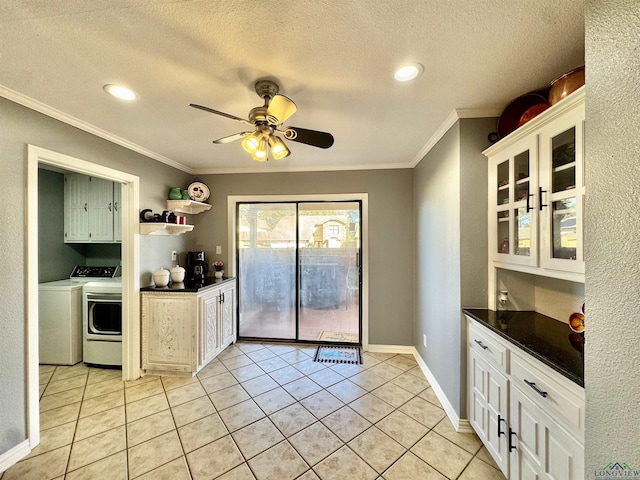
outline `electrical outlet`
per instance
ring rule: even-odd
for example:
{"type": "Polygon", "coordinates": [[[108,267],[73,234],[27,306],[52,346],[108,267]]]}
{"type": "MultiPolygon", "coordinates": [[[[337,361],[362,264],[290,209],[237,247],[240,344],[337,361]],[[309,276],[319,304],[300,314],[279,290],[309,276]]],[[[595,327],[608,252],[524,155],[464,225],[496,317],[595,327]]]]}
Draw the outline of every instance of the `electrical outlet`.
{"type": "Polygon", "coordinates": [[[426,334],[423,334],[423,343],[424,347],[427,347],[427,338],[426,334]]]}
{"type": "Polygon", "coordinates": [[[171,254],[171,259],[172,261],[176,261],[177,259],[177,251],[172,251],[171,254]]]}
{"type": "Polygon", "coordinates": [[[221,246],[216,246],[216,254],[218,255],[222,254],[222,250],[221,246]]]}

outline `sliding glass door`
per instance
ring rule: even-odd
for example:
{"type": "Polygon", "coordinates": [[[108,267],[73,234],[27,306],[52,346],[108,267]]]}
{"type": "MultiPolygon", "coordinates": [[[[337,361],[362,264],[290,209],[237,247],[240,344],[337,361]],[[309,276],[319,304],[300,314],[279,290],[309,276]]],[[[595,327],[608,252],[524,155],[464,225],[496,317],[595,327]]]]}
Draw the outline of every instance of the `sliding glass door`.
{"type": "Polygon", "coordinates": [[[237,213],[238,237],[239,332],[241,338],[275,339],[323,342],[360,343],[361,329],[361,307],[360,303],[361,275],[360,251],[361,209],[360,202],[343,202],[239,203],[237,213]]]}

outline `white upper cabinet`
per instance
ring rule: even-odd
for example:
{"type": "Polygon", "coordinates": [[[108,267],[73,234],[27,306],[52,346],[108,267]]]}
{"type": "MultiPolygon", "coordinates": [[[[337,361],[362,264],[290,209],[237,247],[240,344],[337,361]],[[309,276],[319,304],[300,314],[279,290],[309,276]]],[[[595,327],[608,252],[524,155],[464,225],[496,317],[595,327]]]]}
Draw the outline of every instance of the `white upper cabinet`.
{"type": "Polygon", "coordinates": [[[88,202],[89,176],[74,174],[65,175],[64,182],[64,242],[69,243],[79,242],[82,243],[89,241],[89,227],[88,202]]]}
{"type": "Polygon", "coordinates": [[[108,243],[121,241],[119,202],[120,185],[116,183],[117,193],[113,182],[95,177],[78,174],[65,174],[64,197],[65,205],[64,209],[65,243],[108,243]],[[118,211],[116,215],[116,204],[118,211]]]}
{"type": "Polygon", "coordinates": [[[494,266],[580,282],[584,281],[583,227],[584,183],[584,87],[547,110],[483,152],[488,157],[489,257],[494,266]]]}

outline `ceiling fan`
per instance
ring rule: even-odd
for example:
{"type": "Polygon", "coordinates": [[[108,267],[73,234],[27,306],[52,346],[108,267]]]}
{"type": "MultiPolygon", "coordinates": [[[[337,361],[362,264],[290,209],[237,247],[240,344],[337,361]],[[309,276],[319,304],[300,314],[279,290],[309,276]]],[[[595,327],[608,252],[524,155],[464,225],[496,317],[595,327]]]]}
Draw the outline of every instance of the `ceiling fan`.
{"type": "Polygon", "coordinates": [[[329,133],[289,126],[283,127],[283,123],[296,112],[297,108],[294,102],[286,96],[278,94],[279,88],[275,82],[268,80],[258,80],[255,84],[256,93],[264,100],[264,105],[252,109],[247,120],[197,104],[188,104],[192,107],[228,118],[253,127],[255,130],[242,132],[214,140],[213,144],[223,144],[242,139],[242,145],[245,150],[252,155],[253,160],[262,161],[268,160],[268,150],[270,149],[272,157],[277,160],[287,157],[290,152],[283,140],[275,133],[280,133],[285,139],[325,149],[331,147],[334,142],[333,136],[329,133]]]}

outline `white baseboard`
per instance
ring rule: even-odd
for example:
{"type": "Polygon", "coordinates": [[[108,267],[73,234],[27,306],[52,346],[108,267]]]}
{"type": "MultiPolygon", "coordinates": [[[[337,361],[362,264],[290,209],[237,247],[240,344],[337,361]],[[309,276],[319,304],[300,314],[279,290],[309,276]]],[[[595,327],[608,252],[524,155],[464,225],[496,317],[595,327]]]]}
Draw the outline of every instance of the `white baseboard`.
{"type": "Polygon", "coordinates": [[[22,442],[6,452],[0,456],[0,474],[5,471],[16,463],[20,460],[25,457],[31,452],[30,443],[28,439],[22,442]]]}
{"type": "Polygon", "coordinates": [[[458,433],[475,433],[468,419],[461,419],[457,414],[455,409],[442,389],[434,376],[414,346],[390,345],[384,345],[370,344],[363,348],[366,351],[376,353],[384,353],[407,354],[413,355],[446,413],[448,418],[458,433]]]}
{"type": "Polygon", "coordinates": [[[391,345],[384,345],[370,344],[363,348],[364,351],[379,353],[384,353],[407,354],[414,354],[415,349],[413,346],[391,345]]]}

